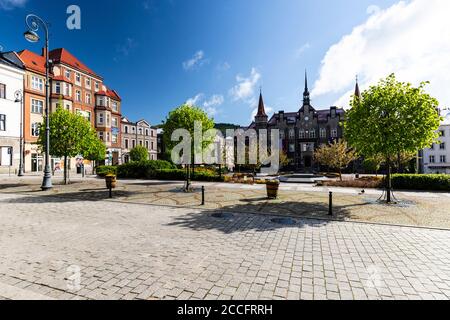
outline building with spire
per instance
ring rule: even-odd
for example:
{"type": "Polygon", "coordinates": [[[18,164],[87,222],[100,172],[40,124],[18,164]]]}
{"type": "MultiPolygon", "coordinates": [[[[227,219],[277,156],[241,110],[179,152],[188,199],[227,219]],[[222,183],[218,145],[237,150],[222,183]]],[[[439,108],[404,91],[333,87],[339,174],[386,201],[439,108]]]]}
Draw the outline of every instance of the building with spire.
{"type": "MultiPolygon", "coordinates": [[[[280,129],[280,145],[290,160],[289,169],[298,171],[307,172],[319,171],[319,165],[314,160],[314,152],[320,145],[329,143],[343,138],[343,130],[342,123],[345,119],[345,114],[344,109],[332,106],[327,109],[317,109],[312,106],[308,84],[308,79],[306,71],[305,74],[305,86],[303,94],[303,101],[298,111],[294,112],[290,112],[280,111],[274,114],[269,118],[266,113],[262,93],[260,93],[258,109],[254,122],[249,127],[249,129],[266,129],[270,130],[275,129],[280,129]]],[[[355,92],[355,96],[360,96],[359,86],[356,82],[355,92]]]]}

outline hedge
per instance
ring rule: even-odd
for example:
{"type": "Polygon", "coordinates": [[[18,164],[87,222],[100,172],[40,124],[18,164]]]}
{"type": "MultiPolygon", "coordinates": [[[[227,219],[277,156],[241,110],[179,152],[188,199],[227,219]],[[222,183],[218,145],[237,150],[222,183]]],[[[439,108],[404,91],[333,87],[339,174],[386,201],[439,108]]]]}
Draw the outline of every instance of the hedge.
{"type": "MultiPolygon", "coordinates": [[[[167,180],[186,180],[186,171],[182,169],[166,169],[164,170],[157,170],[153,172],[152,179],[167,180]]],[[[191,180],[194,181],[217,182],[223,182],[225,178],[217,175],[206,172],[196,172],[191,175],[191,180]]]]}
{"type": "Polygon", "coordinates": [[[100,177],[104,177],[108,174],[117,174],[117,166],[97,166],[96,169],[96,174],[100,177]]]}
{"type": "Polygon", "coordinates": [[[117,173],[118,178],[124,178],[143,179],[145,178],[150,179],[154,171],[158,170],[167,169],[176,169],[175,165],[174,165],[167,161],[159,160],[149,160],[145,161],[137,162],[132,162],[118,166],[117,173]]]}
{"type": "Polygon", "coordinates": [[[416,174],[393,174],[392,177],[392,186],[394,189],[413,190],[425,190],[446,191],[450,191],[450,175],[440,174],[424,174],[420,175],[416,174]]]}

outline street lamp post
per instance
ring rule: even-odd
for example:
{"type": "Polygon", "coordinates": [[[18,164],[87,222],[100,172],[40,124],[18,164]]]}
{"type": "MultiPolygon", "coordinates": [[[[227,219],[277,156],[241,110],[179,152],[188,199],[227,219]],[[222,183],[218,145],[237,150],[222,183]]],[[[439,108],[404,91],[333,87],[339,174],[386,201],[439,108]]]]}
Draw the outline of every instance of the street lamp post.
{"type": "Polygon", "coordinates": [[[21,90],[17,90],[15,93],[15,101],[16,103],[20,103],[20,159],[18,176],[21,177],[25,174],[24,173],[23,150],[23,117],[24,113],[23,108],[23,94],[21,90]]]}
{"type": "Polygon", "coordinates": [[[46,72],[46,95],[45,118],[46,123],[45,142],[45,164],[44,175],[42,184],[41,189],[44,191],[52,189],[52,179],[50,167],[50,155],[49,151],[50,147],[50,135],[49,112],[49,106],[50,102],[49,93],[50,86],[49,79],[49,70],[50,66],[49,53],[49,37],[48,24],[39,17],[33,14],[31,14],[26,16],[26,23],[29,29],[24,34],[25,39],[29,41],[34,43],[38,42],[40,38],[37,33],[40,25],[44,29],[45,33],[45,52],[46,66],[45,64],[46,72]]]}

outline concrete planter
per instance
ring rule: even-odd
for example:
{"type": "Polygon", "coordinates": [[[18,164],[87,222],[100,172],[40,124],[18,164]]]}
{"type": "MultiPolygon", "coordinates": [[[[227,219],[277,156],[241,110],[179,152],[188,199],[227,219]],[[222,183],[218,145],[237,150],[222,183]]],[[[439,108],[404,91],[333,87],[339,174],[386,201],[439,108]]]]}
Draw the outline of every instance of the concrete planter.
{"type": "Polygon", "coordinates": [[[267,181],[266,184],[267,197],[270,199],[276,199],[278,196],[278,191],[280,182],[276,180],[271,180],[273,181],[267,181]]]}

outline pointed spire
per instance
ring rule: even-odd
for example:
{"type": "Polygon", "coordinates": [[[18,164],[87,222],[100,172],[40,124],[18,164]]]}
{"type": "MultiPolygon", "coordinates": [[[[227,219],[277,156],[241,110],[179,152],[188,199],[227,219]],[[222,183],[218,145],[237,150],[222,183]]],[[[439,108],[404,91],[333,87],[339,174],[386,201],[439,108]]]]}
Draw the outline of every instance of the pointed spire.
{"type": "Polygon", "coordinates": [[[267,115],[265,111],[265,108],[262,95],[262,90],[260,86],[260,93],[258,107],[258,111],[256,116],[259,117],[267,117],[267,115]]]}
{"type": "Polygon", "coordinates": [[[308,86],[307,72],[305,68],[305,87],[303,95],[303,105],[309,105],[310,103],[310,95],[309,91],[308,86]]]}
{"type": "Polygon", "coordinates": [[[356,83],[354,97],[360,99],[361,97],[360,89],[359,88],[358,77],[356,74],[356,83]]]}

